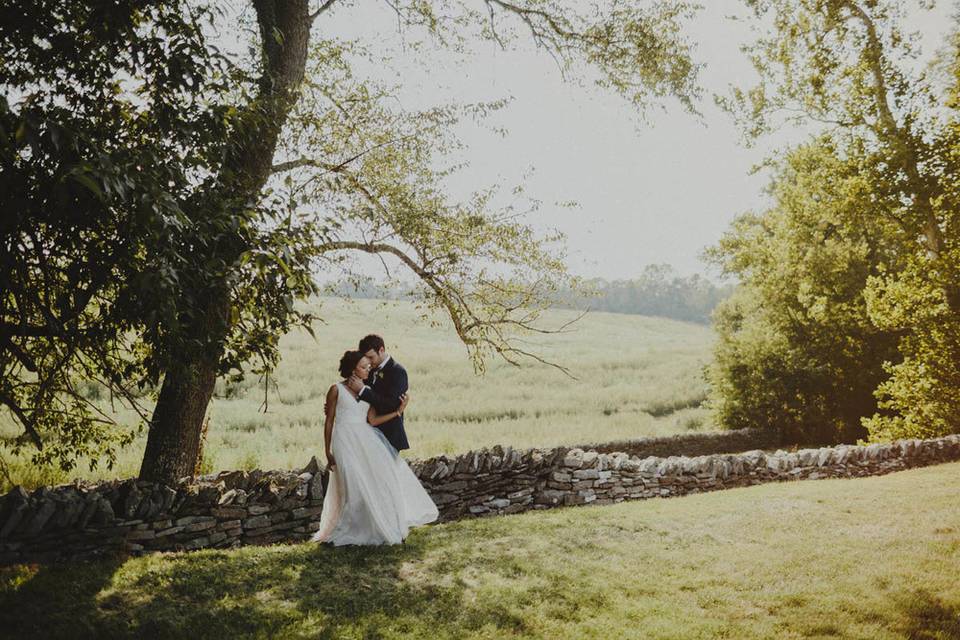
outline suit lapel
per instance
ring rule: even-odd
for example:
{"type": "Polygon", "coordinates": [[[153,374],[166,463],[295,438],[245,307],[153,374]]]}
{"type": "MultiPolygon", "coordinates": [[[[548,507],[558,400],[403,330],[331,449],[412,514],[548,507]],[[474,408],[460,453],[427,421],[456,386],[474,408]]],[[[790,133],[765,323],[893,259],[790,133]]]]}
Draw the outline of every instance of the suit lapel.
{"type": "Polygon", "coordinates": [[[380,369],[375,370],[372,375],[373,379],[370,385],[373,389],[381,378],[381,376],[385,376],[390,368],[394,366],[395,360],[391,357],[389,361],[380,369]]]}

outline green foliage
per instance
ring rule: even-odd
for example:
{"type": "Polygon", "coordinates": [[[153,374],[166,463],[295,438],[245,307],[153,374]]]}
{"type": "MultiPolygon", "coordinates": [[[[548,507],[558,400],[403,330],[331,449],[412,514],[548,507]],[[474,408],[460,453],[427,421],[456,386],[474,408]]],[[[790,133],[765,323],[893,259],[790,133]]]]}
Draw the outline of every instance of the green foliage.
{"type": "Polygon", "coordinates": [[[872,439],[886,441],[904,438],[922,438],[956,432],[960,426],[960,324],[945,302],[942,288],[932,286],[926,274],[917,272],[918,265],[916,259],[908,268],[894,276],[885,274],[871,279],[866,292],[871,317],[879,326],[903,334],[899,347],[903,358],[902,362],[884,364],[889,378],[879,385],[877,392],[884,414],[877,414],[864,421],[872,439]]]}
{"type": "Polygon", "coordinates": [[[147,347],[135,339],[144,319],[138,312],[149,301],[161,297],[178,274],[154,268],[150,249],[186,223],[178,199],[195,179],[192,156],[217,156],[224,129],[222,112],[201,99],[216,88],[221,64],[206,48],[201,29],[212,18],[208,11],[177,1],[164,3],[67,1],[5,6],[0,17],[0,185],[0,284],[0,402],[15,416],[23,431],[0,445],[15,452],[29,442],[37,446],[35,461],[71,468],[79,456],[112,464],[117,446],[130,441],[130,429],[117,429],[85,391],[94,387],[135,408],[145,372],[139,359],[147,347]]]}
{"type": "Polygon", "coordinates": [[[960,429],[960,315],[951,296],[960,279],[960,185],[956,180],[960,167],[960,106],[956,99],[960,84],[960,32],[954,32],[949,49],[948,68],[952,76],[945,104],[951,110],[944,125],[934,130],[929,146],[933,154],[928,160],[944,186],[932,204],[938,225],[944,228],[944,246],[936,264],[932,265],[930,253],[913,244],[906,267],[899,272],[882,274],[872,279],[866,292],[872,320],[880,327],[901,332],[904,336],[900,344],[903,362],[886,365],[890,376],[876,391],[887,414],[874,416],[865,422],[873,440],[886,440],[952,433],[960,429]]]}
{"type": "Polygon", "coordinates": [[[391,3],[403,28],[418,27],[428,32],[433,40],[458,51],[470,50],[471,41],[490,42],[507,49],[526,37],[553,57],[566,79],[580,83],[589,82],[618,93],[642,110],[664,97],[675,97],[690,111],[695,111],[695,102],[701,93],[696,79],[701,66],[691,59],[692,46],[682,31],[683,24],[695,14],[699,5],[682,0],[661,0],[649,3],[632,0],[605,0],[588,6],[561,0],[482,0],[444,0],[429,2],[413,1],[391,3]]]}
{"type": "Polygon", "coordinates": [[[721,304],[714,318],[719,340],[708,373],[712,388],[711,403],[718,423],[730,428],[757,427],[780,430],[789,439],[802,442],[849,440],[865,435],[859,420],[877,410],[873,391],[884,376],[883,363],[897,358],[895,332],[878,330],[869,319],[863,292],[869,277],[894,258],[899,233],[877,213],[874,195],[855,158],[842,158],[826,138],[791,151],[779,168],[771,188],[775,206],[764,214],[742,216],[709,255],[729,273],[737,275],[742,283],[731,299],[721,304]]]}
{"type": "Polygon", "coordinates": [[[760,216],[742,218],[712,255],[730,271],[746,278],[742,294],[717,314],[721,338],[711,376],[716,385],[713,400],[720,421],[731,426],[783,423],[789,433],[841,438],[858,436],[861,421],[874,439],[942,434],[959,428],[957,382],[960,377],[960,276],[957,181],[960,172],[954,88],[947,91],[915,60],[918,53],[902,31],[903,5],[892,2],[859,3],[849,0],[758,0],[748,2],[769,30],[748,50],[760,75],[759,85],[719,101],[739,116],[749,136],[757,136],[788,122],[816,123],[825,130],[818,139],[792,152],[773,182],[774,209],[760,216]]]}

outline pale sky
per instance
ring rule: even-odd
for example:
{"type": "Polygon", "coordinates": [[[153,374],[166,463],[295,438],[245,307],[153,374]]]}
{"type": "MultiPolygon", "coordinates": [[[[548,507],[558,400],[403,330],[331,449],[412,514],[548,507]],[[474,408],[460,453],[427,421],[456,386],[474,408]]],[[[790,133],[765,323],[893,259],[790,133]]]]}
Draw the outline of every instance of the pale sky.
{"type": "MultiPolygon", "coordinates": [[[[627,102],[613,93],[564,82],[553,59],[529,45],[514,53],[483,42],[465,61],[442,49],[402,53],[396,69],[373,72],[392,82],[401,72],[405,89],[400,99],[408,109],[454,100],[469,102],[511,97],[513,102],[489,121],[508,130],[506,138],[473,126],[464,126],[460,133],[469,146],[470,168],[456,179],[452,188],[466,192],[499,181],[509,185],[526,178],[528,193],[544,201],[544,207],[529,221],[539,228],[556,228],[567,235],[571,270],[578,275],[616,279],[636,277],[648,263],[670,263],[683,274],[710,273],[698,257],[703,248],[716,242],[737,214],[764,206],[767,175],[750,175],[750,168],[786,145],[802,139],[803,131],[789,131],[745,149],[731,117],[713,105],[713,93],[725,93],[730,85],[750,86],[754,73],[739,47],[750,38],[747,25],[727,17],[748,15],[738,1],[711,2],[689,26],[690,39],[697,43],[696,60],[707,63],[701,77],[705,97],[699,105],[702,120],[688,114],[674,101],[665,102],[666,110],[650,109],[645,122],[627,102]],[[581,205],[575,209],[558,208],[551,203],[574,200],[581,205]],[[417,55],[421,64],[403,63],[403,56],[417,55]]],[[[356,33],[381,47],[400,47],[394,15],[385,3],[369,2],[324,16],[316,26],[340,35],[356,33]]],[[[953,8],[942,2],[934,12],[913,11],[909,27],[921,32],[925,53],[942,44],[953,8]]]]}

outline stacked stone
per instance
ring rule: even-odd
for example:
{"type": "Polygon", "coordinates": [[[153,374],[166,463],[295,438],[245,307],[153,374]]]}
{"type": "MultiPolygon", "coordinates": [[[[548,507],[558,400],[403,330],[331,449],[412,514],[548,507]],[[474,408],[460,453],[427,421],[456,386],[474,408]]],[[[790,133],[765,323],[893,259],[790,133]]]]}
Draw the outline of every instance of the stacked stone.
{"type": "Polygon", "coordinates": [[[657,457],[713,455],[719,453],[728,453],[759,449],[775,449],[783,445],[781,434],[774,430],[760,429],[742,429],[736,430],[678,434],[653,438],[622,440],[582,445],[577,448],[585,450],[594,450],[600,453],[624,453],[642,458],[653,456],[657,457]]]}
{"type": "Polygon", "coordinates": [[[676,496],[776,481],[876,475],[913,467],[960,459],[960,434],[930,440],[906,440],[893,443],[861,446],[844,445],[788,452],[781,450],[772,453],[756,450],[735,454],[721,454],[698,456],[640,457],[621,452],[605,453],[577,448],[534,449],[522,452],[500,447],[471,452],[452,458],[443,456],[412,465],[439,508],[442,520],[509,514],[534,509],[590,504],[609,504],[626,500],[676,496]]]}
{"type": "Polygon", "coordinates": [[[29,494],[18,486],[0,500],[0,565],[28,561],[44,562],[68,558],[81,559],[112,552],[140,553],[161,550],[189,550],[307,539],[318,527],[324,488],[324,477],[313,460],[309,469],[301,473],[274,471],[232,471],[199,478],[195,481],[184,480],[174,488],[159,484],[134,480],[117,481],[94,484],[80,482],[55,488],[43,487],[29,494]]]}
{"type": "Polygon", "coordinates": [[[535,507],[535,495],[541,487],[542,480],[564,455],[565,448],[520,450],[498,446],[453,457],[441,456],[424,461],[412,463],[411,467],[438,506],[443,521],[462,517],[517,513],[535,507]]]}
{"type": "MultiPolygon", "coordinates": [[[[630,500],[675,496],[771,482],[805,479],[861,477],[960,459],[960,434],[940,438],[858,446],[845,445],[769,453],[757,450],[740,453],[697,456],[641,457],[622,452],[609,453],[563,448],[519,450],[501,447],[411,462],[411,466],[440,509],[442,520],[481,517],[572,505],[607,504],[630,500]]],[[[135,554],[158,550],[180,550],[306,540],[318,527],[326,478],[315,459],[301,472],[232,471],[181,482],[174,488],[133,480],[39,488],[31,494],[18,487],[0,499],[0,564],[88,557],[119,550],[135,554]]]]}

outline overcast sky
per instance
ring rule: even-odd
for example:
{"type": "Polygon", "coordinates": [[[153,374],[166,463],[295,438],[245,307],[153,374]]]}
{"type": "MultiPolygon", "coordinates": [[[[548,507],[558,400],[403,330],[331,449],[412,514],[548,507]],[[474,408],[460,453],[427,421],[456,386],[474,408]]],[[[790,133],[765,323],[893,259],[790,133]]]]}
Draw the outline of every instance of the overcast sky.
{"type": "MultiPolygon", "coordinates": [[[[470,168],[456,179],[453,188],[464,192],[496,182],[512,184],[526,178],[529,193],[545,202],[531,222],[540,228],[556,228],[567,235],[571,270],[580,275],[619,278],[635,278],[648,263],[671,263],[682,273],[710,273],[698,257],[703,248],[717,241],[736,214],[763,207],[766,174],[750,175],[750,168],[785,145],[801,139],[803,133],[791,130],[746,149],[730,116],[713,105],[712,93],[725,93],[730,85],[750,86],[755,75],[739,47],[751,37],[745,22],[729,19],[732,15],[747,16],[740,3],[732,0],[712,0],[689,26],[689,36],[697,45],[695,58],[707,64],[701,76],[705,92],[699,119],[688,114],[675,102],[666,102],[667,111],[649,110],[645,122],[622,97],[564,82],[553,59],[529,45],[516,53],[483,43],[466,61],[442,49],[413,53],[421,64],[399,62],[397,69],[383,71],[383,80],[396,81],[395,72],[402,74],[404,107],[413,108],[454,100],[475,101],[512,97],[510,105],[491,120],[509,131],[506,137],[468,125],[460,131],[469,148],[470,168]],[[580,207],[566,210],[551,203],[573,200],[580,207]]],[[[395,18],[384,3],[366,3],[329,15],[320,29],[341,34],[364,33],[364,40],[385,48],[399,46],[395,18]]],[[[931,12],[915,10],[909,25],[922,33],[925,52],[941,45],[952,9],[948,2],[931,12]]]]}

